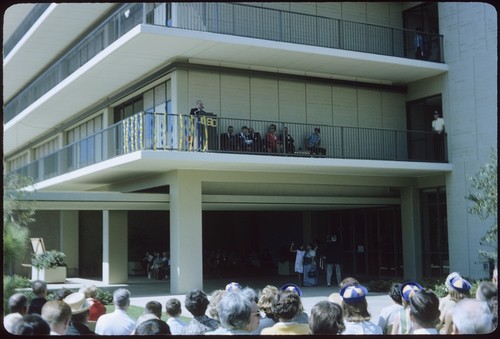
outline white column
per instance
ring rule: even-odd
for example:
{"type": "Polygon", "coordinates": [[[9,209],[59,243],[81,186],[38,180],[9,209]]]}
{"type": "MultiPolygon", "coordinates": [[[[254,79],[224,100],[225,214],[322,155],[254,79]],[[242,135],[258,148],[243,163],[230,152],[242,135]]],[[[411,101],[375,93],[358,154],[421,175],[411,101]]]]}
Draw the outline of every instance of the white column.
{"type": "Polygon", "coordinates": [[[186,171],[177,171],[171,175],[170,188],[170,220],[171,284],[171,294],[182,294],[194,289],[202,289],[203,285],[202,230],[202,201],[201,182],[198,172],[186,171]]]}
{"type": "Polygon", "coordinates": [[[102,269],[103,281],[105,284],[126,283],[128,282],[128,224],[127,211],[113,211],[103,210],[103,265],[102,269]]]}
{"type": "Polygon", "coordinates": [[[60,237],[61,251],[66,254],[67,276],[70,277],[78,276],[79,252],[79,241],[78,243],[79,236],[78,211],[67,211],[65,210],[60,212],[60,237]]]}
{"type": "Polygon", "coordinates": [[[420,218],[420,208],[419,189],[413,186],[409,186],[401,188],[401,207],[402,229],[402,243],[403,255],[404,277],[406,279],[417,279],[422,277],[422,252],[420,218]]]}

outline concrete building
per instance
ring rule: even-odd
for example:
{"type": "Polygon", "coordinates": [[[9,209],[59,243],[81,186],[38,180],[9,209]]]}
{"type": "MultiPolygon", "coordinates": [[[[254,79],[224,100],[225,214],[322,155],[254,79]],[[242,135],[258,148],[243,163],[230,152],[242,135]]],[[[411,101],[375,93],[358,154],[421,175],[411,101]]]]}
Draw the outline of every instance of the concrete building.
{"type": "Polygon", "coordinates": [[[46,249],[59,249],[67,254],[69,276],[96,277],[108,283],[126,282],[128,274],[133,274],[146,251],[170,251],[172,294],[201,287],[215,254],[241,255],[232,261],[237,271],[242,255],[270,253],[276,266],[290,260],[289,243],[323,242],[327,234],[336,234],[343,246],[343,272],[361,279],[443,277],[453,270],[475,279],[489,276],[488,265],[478,256],[479,240],[489,225],[467,212],[468,180],[489,157],[491,149],[497,145],[497,17],[495,9],[486,3],[418,2],[253,3],[54,3],[20,4],[9,7],[4,14],[4,172],[14,172],[35,178],[37,217],[30,235],[44,238],[46,249]],[[226,150],[220,137],[231,125],[238,135],[250,126],[265,139],[273,124],[279,137],[286,126],[295,143],[243,141],[226,150]],[[306,141],[316,128],[320,129],[322,151],[312,155],[306,141]],[[435,135],[431,128],[434,110],[445,120],[445,134],[435,135]],[[209,114],[189,114],[199,99],[209,114]]]}

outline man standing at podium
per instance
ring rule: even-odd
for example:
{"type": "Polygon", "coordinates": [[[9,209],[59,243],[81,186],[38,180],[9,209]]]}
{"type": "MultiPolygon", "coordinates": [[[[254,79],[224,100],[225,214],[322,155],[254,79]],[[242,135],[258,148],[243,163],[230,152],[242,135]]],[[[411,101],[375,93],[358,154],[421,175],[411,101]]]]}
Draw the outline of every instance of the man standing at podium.
{"type": "Polygon", "coordinates": [[[190,115],[194,115],[197,116],[205,113],[204,109],[204,105],[202,101],[203,100],[198,99],[196,102],[196,107],[192,108],[190,111],[190,115]]]}

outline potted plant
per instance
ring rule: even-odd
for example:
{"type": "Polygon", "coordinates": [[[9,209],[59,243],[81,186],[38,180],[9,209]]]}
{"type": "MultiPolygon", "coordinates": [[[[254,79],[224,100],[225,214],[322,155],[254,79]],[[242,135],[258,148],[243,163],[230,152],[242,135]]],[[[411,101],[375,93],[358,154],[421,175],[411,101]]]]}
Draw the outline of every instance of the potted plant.
{"type": "Polygon", "coordinates": [[[42,280],[48,283],[54,283],[65,282],[66,278],[66,271],[65,254],[59,251],[53,250],[49,251],[45,251],[41,253],[34,254],[32,260],[32,280],[42,280]]]}

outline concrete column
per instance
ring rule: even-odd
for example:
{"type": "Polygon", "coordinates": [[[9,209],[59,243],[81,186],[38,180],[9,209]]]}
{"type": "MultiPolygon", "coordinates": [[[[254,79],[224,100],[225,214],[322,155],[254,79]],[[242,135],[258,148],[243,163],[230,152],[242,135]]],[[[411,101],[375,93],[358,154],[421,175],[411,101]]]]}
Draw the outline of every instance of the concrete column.
{"type": "Polygon", "coordinates": [[[103,210],[103,264],[102,271],[103,281],[105,284],[128,283],[128,222],[127,211],[113,211],[103,210]]]}
{"type": "Polygon", "coordinates": [[[78,276],[79,254],[79,240],[78,211],[69,211],[65,210],[60,212],[60,243],[61,251],[66,254],[67,274],[68,277],[73,277],[78,276]]]}
{"type": "Polygon", "coordinates": [[[201,181],[199,178],[199,173],[190,171],[177,171],[172,174],[170,184],[170,234],[171,270],[170,274],[171,278],[171,294],[182,294],[194,289],[202,289],[203,285],[202,230],[202,202],[201,181]]]}
{"type": "Polygon", "coordinates": [[[421,238],[420,215],[420,205],[419,190],[414,186],[409,186],[401,188],[401,207],[402,229],[402,240],[404,275],[404,279],[418,279],[422,277],[422,249],[421,238]]]}

